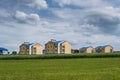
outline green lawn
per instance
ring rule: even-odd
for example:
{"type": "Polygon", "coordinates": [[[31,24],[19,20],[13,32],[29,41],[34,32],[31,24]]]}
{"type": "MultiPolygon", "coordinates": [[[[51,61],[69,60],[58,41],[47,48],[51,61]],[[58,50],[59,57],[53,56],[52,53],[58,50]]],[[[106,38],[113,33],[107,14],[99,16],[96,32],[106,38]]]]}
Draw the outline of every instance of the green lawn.
{"type": "Polygon", "coordinates": [[[32,60],[0,60],[0,80],[120,80],[120,58],[84,58],[82,59],[50,59],[32,60]]]}

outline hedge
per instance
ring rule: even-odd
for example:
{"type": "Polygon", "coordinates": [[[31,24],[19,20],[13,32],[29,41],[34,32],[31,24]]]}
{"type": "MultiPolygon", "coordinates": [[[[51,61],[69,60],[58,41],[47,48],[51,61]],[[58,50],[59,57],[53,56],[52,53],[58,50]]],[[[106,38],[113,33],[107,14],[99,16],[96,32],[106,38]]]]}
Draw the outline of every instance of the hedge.
{"type": "Polygon", "coordinates": [[[83,54],[77,53],[79,54],[48,54],[44,55],[46,54],[42,55],[0,55],[0,60],[19,60],[32,59],[64,59],[77,58],[109,58],[120,57],[120,53],[98,53],[94,54],[96,53],[92,54],[83,54]]]}

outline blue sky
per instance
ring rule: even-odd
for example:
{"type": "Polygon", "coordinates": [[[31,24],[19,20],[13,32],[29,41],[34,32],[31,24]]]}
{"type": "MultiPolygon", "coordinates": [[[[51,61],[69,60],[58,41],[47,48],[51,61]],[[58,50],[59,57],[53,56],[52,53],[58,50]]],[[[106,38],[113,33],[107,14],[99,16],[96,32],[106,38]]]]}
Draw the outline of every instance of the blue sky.
{"type": "Polygon", "coordinates": [[[24,42],[26,41],[33,42],[37,42],[43,45],[43,49],[44,48],[44,44],[51,39],[63,40],[67,40],[68,41],[72,44],[72,48],[74,49],[78,49],[84,46],[91,46],[96,47],[96,46],[109,44],[113,46],[116,50],[120,50],[120,33],[119,35],[120,29],[120,5],[117,3],[120,3],[120,0],[69,0],[1,0],[0,3],[0,38],[1,38],[0,42],[0,46],[3,47],[7,48],[11,51],[15,50],[19,51],[19,45],[24,42]]]}

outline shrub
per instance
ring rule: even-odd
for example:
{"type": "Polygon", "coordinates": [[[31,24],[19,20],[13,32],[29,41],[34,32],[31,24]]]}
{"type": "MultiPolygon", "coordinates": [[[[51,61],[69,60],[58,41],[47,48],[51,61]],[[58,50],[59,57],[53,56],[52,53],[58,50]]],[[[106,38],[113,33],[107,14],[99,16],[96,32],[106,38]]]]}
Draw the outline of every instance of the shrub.
{"type": "Polygon", "coordinates": [[[12,53],[13,55],[17,55],[17,51],[13,51],[12,53]]]}
{"type": "Polygon", "coordinates": [[[111,53],[107,54],[103,53],[97,53],[95,54],[53,54],[49,55],[51,54],[46,55],[48,54],[40,55],[14,55],[4,56],[0,56],[0,60],[18,60],[31,59],[64,59],[77,58],[109,58],[120,57],[120,53],[111,53]]]}

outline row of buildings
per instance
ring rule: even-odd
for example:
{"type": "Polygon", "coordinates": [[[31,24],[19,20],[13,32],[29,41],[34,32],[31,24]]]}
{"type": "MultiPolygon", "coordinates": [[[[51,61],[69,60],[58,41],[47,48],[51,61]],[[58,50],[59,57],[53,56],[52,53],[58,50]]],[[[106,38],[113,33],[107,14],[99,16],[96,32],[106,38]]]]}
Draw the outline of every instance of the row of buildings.
{"type": "Polygon", "coordinates": [[[64,54],[79,53],[102,53],[100,52],[107,53],[112,53],[113,51],[113,47],[109,45],[101,46],[99,46],[95,48],[91,47],[92,46],[87,47],[83,47],[79,49],[73,50],[71,44],[67,41],[61,40],[63,41],[57,41],[53,39],[52,39],[46,43],[45,46],[45,50],[42,50],[42,45],[41,45],[38,43],[32,43],[24,42],[24,43],[20,45],[20,52],[18,53],[23,54],[44,54],[42,53],[49,54],[64,54]]]}
{"type": "MultiPolygon", "coordinates": [[[[113,52],[113,47],[109,45],[103,46],[99,46],[95,48],[91,47],[92,46],[88,47],[83,47],[79,49],[73,50],[71,45],[68,41],[60,40],[62,41],[57,41],[53,39],[52,39],[46,43],[45,46],[45,50],[43,50],[43,48],[41,44],[37,43],[33,43],[25,42],[20,45],[19,50],[19,54],[24,54],[28,55],[27,54],[31,55],[38,54],[36,55],[47,54],[64,54],[79,53],[97,53],[95,52],[99,53],[102,52],[106,53],[110,53],[113,52]]],[[[8,50],[4,48],[0,48],[0,54],[8,54],[8,50]]]]}
{"type": "Polygon", "coordinates": [[[54,53],[61,54],[71,54],[71,44],[67,41],[61,40],[63,41],[57,41],[53,39],[50,40],[52,41],[48,41],[45,45],[45,50],[42,49],[42,45],[38,43],[34,43],[24,42],[24,43],[20,45],[20,50],[19,54],[42,54],[44,53],[49,54],[47,53],[51,54],[49,53],[54,54],[54,53]]]}
{"type": "Polygon", "coordinates": [[[87,47],[83,47],[78,50],[79,49],[72,50],[72,53],[110,53],[114,52],[113,49],[113,47],[109,45],[104,45],[106,46],[99,46],[95,48],[94,48],[91,46],[87,47]]]}

